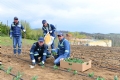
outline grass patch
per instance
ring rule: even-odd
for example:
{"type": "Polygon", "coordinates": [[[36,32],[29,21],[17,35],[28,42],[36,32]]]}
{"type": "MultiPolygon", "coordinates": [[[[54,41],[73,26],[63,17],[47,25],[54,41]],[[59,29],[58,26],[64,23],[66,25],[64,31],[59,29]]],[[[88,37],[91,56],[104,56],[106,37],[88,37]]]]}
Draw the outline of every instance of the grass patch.
{"type": "MultiPolygon", "coordinates": [[[[11,40],[10,37],[1,37],[0,35],[0,45],[5,46],[12,46],[13,42],[12,38],[11,40]]],[[[31,45],[35,42],[37,42],[35,40],[23,39],[22,40],[22,45],[31,45]]]]}

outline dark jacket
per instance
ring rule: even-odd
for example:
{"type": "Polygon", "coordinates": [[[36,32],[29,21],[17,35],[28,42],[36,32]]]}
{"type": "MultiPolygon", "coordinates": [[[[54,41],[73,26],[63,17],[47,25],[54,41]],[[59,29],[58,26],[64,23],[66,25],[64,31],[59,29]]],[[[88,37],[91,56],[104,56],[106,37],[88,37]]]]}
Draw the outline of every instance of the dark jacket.
{"type": "MultiPolygon", "coordinates": [[[[53,32],[49,34],[52,36],[55,37],[55,33],[56,27],[55,29],[54,25],[50,24],[48,24],[48,30],[53,32]]],[[[47,30],[46,27],[44,27],[44,24],[42,28],[44,36],[49,32],[47,30]]]]}
{"type": "Polygon", "coordinates": [[[24,30],[24,27],[18,22],[16,25],[14,21],[11,25],[10,34],[12,36],[21,36],[22,34],[21,35],[21,30],[24,30]]]}

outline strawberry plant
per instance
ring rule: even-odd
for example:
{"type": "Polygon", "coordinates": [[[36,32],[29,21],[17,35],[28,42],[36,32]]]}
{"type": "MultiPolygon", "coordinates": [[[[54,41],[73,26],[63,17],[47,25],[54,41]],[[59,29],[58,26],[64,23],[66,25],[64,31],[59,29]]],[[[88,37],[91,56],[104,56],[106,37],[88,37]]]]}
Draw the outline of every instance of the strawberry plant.
{"type": "Polygon", "coordinates": [[[118,80],[117,74],[115,77],[114,75],[114,80],[118,80]]]}
{"type": "Polygon", "coordinates": [[[58,69],[58,66],[56,65],[53,66],[54,69],[58,69]]]}
{"type": "Polygon", "coordinates": [[[11,72],[13,68],[12,67],[8,67],[8,69],[6,71],[7,74],[11,74],[9,73],[11,72]]]}
{"type": "Polygon", "coordinates": [[[0,70],[2,70],[4,68],[3,65],[0,65],[0,70]]]}
{"type": "Polygon", "coordinates": [[[106,80],[103,78],[99,77],[98,76],[96,80],[106,80]]]}
{"type": "Polygon", "coordinates": [[[69,73],[72,69],[70,68],[69,68],[67,69],[69,73]]]}
{"type": "Polygon", "coordinates": [[[44,64],[41,62],[38,64],[44,68],[44,64]]]}
{"type": "Polygon", "coordinates": [[[89,77],[93,77],[94,75],[93,71],[92,73],[89,73],[88,75],[89,77]]]}
{"type": "Polygon", "coordinates": [[[53,57],[54,56],[55,56],[59,55],[55,52],[52,52],[53,57]]]}
{"type": "Polygon", "coordinates": [[[20,80],[22,76],[22,75],[19,71],[16,76],[16,78],[15,76],[13,80],[20,80]]]}
{"type": "Polygon", "coordinates": [[[73,63],[71,62],[76,63],[80,63],[80,64],[84,63],[84,61],[80,59],[74,58],[66,58],[65,60],[66,62],[70,62],[73,63]]]}
{"type": "Polygon", "coordinates": [[[33,78],[32,76],[32,80],[37,80],[38,76],[34,76],[33,78]]]}
{"type": "Polygon", "coordinates": [[[43,68],[46,66],[43,66],[45,65],[41,66],[43,68]]]}
{"type": "Polygon", "coordinates": [[[74,75],[78,73],[77,72],[75,69],[73,73],[74,75]]]}

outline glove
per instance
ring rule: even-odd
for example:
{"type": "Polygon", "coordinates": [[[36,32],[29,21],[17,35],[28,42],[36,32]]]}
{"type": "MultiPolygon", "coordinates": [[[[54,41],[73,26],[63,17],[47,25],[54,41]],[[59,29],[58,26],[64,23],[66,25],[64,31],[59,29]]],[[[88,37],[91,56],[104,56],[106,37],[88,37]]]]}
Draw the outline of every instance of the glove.
{"type": "Polygon", "coordinates": [[[30,68],[34,68],[36,64],[35,62],[32,62],[32,65],[30,65],[30,68]]]}
{"type": "Polygon", "coordinates": [[[52,33],[52,31],[49,31],[49,33],[52,33]]]}
{"type": "Polygon", "coordinates": [[[12,35],[10,35],[11,40],[12,39],[12,35]]]}
{"type": "Polygon", "coordinates": [[[44,37],[46,34],[47,33],[44,33],[44,37]]]}
{"type": "Polygon", "coordinates": [[[23,31],[24,32],[26,32],[25,28],[23,31]]]}

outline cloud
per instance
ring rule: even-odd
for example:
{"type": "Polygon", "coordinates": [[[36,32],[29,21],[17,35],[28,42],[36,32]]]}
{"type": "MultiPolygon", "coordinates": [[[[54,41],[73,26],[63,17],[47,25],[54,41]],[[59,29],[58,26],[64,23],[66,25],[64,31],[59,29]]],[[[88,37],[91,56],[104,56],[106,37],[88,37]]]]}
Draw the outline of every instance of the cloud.
{"type": "MultiPolygon", "coordinates": [[[[68,26],[70,31],[82,31],[92,32],[96,32],[101,30],[101,32],[106,32],[100,29],[107,29],[108,27],[112,28],[114,26],[117,28],[119,28],[120,23],[120,4],[119,6],[120,0],[82,0],[50,0],[52,1],[44,0],[34,0],[36,1],[30,0],[18,0],[20,1],[12,0],[0,0],[0,15],[1,21],[10,20],[8,21],[12,22],[14,16],[18,16],[20,20],[25,20],[31,23],[32,28],[36,28],[42,26],[41,21],[44,19],[46,19],[49,23],[56,24],[58,29],[63,30],[68,30],[68,26]]],[[[113,29],[105,31],[108,32],[112,31],[114,32],[119,31],[116,29],[113,29]]]]}

